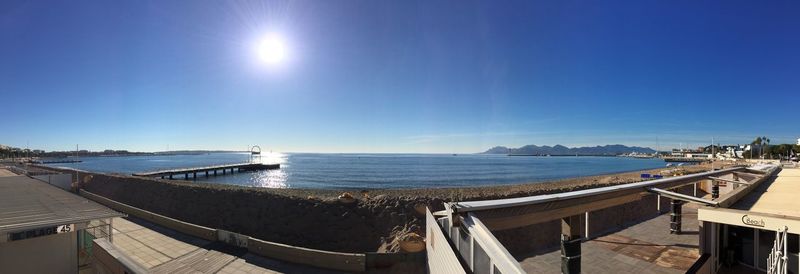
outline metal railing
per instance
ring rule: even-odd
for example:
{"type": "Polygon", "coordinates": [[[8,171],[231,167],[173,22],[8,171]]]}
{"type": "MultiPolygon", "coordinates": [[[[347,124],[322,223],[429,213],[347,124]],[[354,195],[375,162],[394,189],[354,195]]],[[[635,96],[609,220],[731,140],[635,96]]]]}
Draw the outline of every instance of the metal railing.
{"type": "Polygon", "coordinates": [[[454,211],[461,213],[491,210],[540,204],[594,196],[596,197],[602,194],[629,192],[647,192],[649,188],[656,187],[669,186],[669,188],[683,184],[688,184],[714,176],[731,173],[735,171],[743,171],[746,167],[735,167],[726,169],[703,172],[676,177],[672,177],[618,185],[559,193],[513,198],[490,200],[470,201],[453,203],[454,207],[454,211]]]}
{"type": "Polygon", "coordinates": [[[771,251],[767,260],[768,269],[767,274],[784,274],[788,273],[787,239],[788,231],[788,227],[783,226],[785,227],[776,231],[776,237],[771,251]]]}
{"type": "Polygon", "coordinates": [[[90,222],[85,231],[90,234],[96,239],[101,238],[108,238],[108,241],[113,243],[113,228],[112,224],[114,219],[101,219],[90,222]]]}
{"type": "Polygon", "coordinates": [[[458,235],[449,235],[457,242],[453,243],[472,272],[477,274],[522,273],[526,273],[516,260],[494,236],[491,232],[475,215],[470,213],[463,217],[462,222],[462,226],[455,227],[458,235]]]}

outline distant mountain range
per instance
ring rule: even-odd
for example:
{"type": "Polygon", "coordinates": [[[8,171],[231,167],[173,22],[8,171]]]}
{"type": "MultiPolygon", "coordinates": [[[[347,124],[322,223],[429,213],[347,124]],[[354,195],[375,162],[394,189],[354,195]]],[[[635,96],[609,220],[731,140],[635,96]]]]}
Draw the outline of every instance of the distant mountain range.
{"type": "Polygon", "coordinates": [[[519,155],[550,155],[554,156],[569,155],[600,156],[607,156],[625,154],[633,152],[640,153],[655,153],[656,151],[650,148],[633,146],[631,147],[617,144],[615,145],[610,145],[590,147],[580,147],[570,148],[562,145],[548,146],[527,145],[519,148],[510,148],[502,146],[496,146],[482,153],[483,154],[496,154],[519,155]]]}

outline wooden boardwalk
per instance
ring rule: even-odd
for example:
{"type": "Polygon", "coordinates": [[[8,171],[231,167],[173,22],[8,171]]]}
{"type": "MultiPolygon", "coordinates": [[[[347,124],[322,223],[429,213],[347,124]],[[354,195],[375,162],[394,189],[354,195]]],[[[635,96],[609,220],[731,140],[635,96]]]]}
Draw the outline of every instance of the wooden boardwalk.
{"type": "Polygon", "coordinates": [[[242,163],[237,164],[231,164],[200,167],[176,169],[154,171],[150,172],[134,173],[133,176],[150,177],[160,177],[163,179],[172,179],[177,175],[183,175],[188,181],[190,173],[193,179],[196,179],[198,173],[205,173],[206,177],[210,176],[225,175],[229,173],[232,174],[235,172],[261,170],[280,169],[280,164],[243,163],[242,163]]]}
{"type": "MultiPolygon", "coordinates": [[[[341,272],[326,270],[309,266],[295,264],[259,256],[252,253],[229,247],[191,236],[157,225],[135,217],[130,216],[123,218],[114,218],[113,223],[113,248],[138,266],[146,270],[145,273],[223,273],[308,273],[333,274],[341,272]]],[[[97,230],[87,230],[87,232],[98,238],[106,237],[103,231],[97,230]]],[[[95,221],[89,226],[94,227],[101,227],[105,223],[95,221]]]]}

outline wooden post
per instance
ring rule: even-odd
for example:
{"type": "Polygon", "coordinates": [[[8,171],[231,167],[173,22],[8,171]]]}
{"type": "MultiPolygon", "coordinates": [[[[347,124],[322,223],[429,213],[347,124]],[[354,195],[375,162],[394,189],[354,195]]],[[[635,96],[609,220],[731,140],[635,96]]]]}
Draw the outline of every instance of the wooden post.
{"type": "Polygon", "coordinates": [[[197,172],[193,172],[193,180],[196,180],[197,176],[197,172]]]}
{"type": "Polygon", "coordinates": [[[683,201],[672,199],[671,204],[670,225],[670,234],[681,234],[682,214],[682,207],[683,201]]]}
{"type": "Polygon", "coordinates": [[[583,228],[582,223],[581,215],[575,215],[566,218],[562,218],[561,247],[561,269],[563,274],[575,274],[581,272],[581,229],[583,228]]]}
{"type": "Polygon", "coordinates": [[[173,175],[171,172],[169,175],[169,179],[172,180],[173,179],[173,175]]]}
{"type": "Polygon", "coordinates": [[[184,174],[184,178],[185,176],[184,180],[188,180],[188,172],[184,174]]]}
{"type": "Polygon", "coordinates": [[[209,176],[209,172],[207,169],[205,172],[205,177],[208,177],[209,176]]]}
{"type": "Polygon", "coordinates": [[[217,176],[217,170],[214,170],[213,173],[214,176],[217,176]]]}

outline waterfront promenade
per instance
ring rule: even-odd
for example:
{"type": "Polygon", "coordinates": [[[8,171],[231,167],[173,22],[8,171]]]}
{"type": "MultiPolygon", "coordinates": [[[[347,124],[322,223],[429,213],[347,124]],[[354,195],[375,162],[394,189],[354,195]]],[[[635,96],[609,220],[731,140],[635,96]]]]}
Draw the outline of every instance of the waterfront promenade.
{"type": "Polygon", "coordinates": [[[305,273],[339,273],[334,271],[324,270],[312,267],[293,264],[270,259],[250,253],[245,249],[241,249],[201,239],[177,232],[134,217],[129,216],[125,218],[114,218],[113,223],[113,248],[123,254],[149,273],[305,273]]]}
{"type": "MultiPolygon", "coordinates": [[[[80,273],[118,273],[120,264],[135,273],[340,273],[327,270],[275,260],[251,253],[247,249],[191,236],[132,216],[128,216],[47,183],[31,177],[16,174],[0,166],[0,187],[6,192],[5,206],[0,214],[0,232],[8,232],[19,234],[20,229],[28,229],[50,223],[57,225],[65,223],[69,233],[45,233],[38,230],[21,230],[34,239],[0,240],[0,258],[12,254],[24,254],[29,251],[36,252],[44,267],[61,270],[73,268],[80,273]],[[39,244],[58,249],[75,251],[70,253],[42,252],[28,247],[39,244]]],[[[31,267],[24,263],[19,266],[6,266],[0,263],[0,272],[13,270],[17,267],[31,267]]],[[[59,271],[47,273],[64,273],[59,271]]]]}

